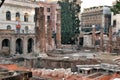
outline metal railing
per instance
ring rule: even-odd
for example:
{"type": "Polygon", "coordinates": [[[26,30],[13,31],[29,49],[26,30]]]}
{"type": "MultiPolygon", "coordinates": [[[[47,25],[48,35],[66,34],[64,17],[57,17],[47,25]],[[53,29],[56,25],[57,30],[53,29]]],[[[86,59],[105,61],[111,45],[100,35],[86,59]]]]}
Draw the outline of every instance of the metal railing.
{"type": "Polygon", "coordinates": [[[15,33],[24,34],[35,34],[35,30],[26,30],[28,31],[23,30],[17,31],[19,30],[15,30],[15,33]]]}

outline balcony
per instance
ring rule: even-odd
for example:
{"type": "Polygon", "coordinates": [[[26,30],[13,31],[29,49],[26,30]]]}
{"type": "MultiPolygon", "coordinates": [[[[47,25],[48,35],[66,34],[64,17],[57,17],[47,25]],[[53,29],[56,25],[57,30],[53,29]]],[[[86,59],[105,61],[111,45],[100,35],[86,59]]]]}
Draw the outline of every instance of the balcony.
{"type": "Polygon", "coordinates": [[[21,30],[19,31],[15,30],[15,33],[18,34],[35,34],[35,30],[27,30],[29,31],[21,30]]]}
{"type": "Polygon", "coordinates": [[[19,32],[16,30],[12,30],[0,29],[0,35],[6,35],[11,34],[15,34],[28,35],[32,35],[30,34],[34,35],[35,33],[35,31],[34,30],[30,30],[26,31],[20,30],[19,32]]]}

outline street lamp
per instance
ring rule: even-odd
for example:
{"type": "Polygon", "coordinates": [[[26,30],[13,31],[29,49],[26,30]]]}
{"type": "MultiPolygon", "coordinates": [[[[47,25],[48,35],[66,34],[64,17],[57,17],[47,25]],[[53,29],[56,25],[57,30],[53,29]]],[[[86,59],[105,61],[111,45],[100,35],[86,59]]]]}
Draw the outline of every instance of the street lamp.
{"type": "Polygon", "coordinates": [[[2,6],[5,0],[1,0],[0,3],[0,8],[2,6]]]}

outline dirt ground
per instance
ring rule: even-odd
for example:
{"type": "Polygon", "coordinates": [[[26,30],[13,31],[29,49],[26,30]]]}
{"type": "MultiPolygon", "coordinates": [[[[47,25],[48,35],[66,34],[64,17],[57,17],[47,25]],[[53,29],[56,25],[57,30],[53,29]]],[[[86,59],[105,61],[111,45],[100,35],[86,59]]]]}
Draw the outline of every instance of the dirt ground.
{"type": "Polygon", "coordinates": [[[102,53],[98,53],[96,54],[96,58],[100,59],[100,61],[101,59],[103,63],[107,63],[116,64],[114,60],[120,58],[120,55],[115,54],[113,53],[114,54],[109,53],[105,53],[101,52],[102,53]]]}

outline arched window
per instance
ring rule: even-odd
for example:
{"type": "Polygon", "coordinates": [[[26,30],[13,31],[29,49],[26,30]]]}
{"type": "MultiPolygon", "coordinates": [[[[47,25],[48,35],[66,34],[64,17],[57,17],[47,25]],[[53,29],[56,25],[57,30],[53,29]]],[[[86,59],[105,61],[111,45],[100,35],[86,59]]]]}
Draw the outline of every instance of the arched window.
{"type": "Polygon", "coordinates": [[[28,27],[29,26],[25,26],[25,30],[27,34],[29,29],[28,27]]]}
{"type": "Polygon", "coordinates": [[[16,21],[19,21],[20,19],[20,13],[18,11],[16,14],[16,21]]]}
{"type": "Polygon", "coordinates": [[[24,21],[27,22],[28,22],[28,13],[25,13],[24,16],[24,21]]]}
{"type": "Polygon", "coordinates": [[[10,47],[10,41],[8,39],[4,39],[2,42],[2,47],[10,47]]]}
{"type": "Polygon", "coordinates": [[[7,27],[7,30],[11,30],[11,26],[9,24],[7,27]]]}
{"type": "Polygon", "coordinates": [[[11,20],[11,13],[12,12],[8,11],[6,13],[6,20],[11,20]]]}

